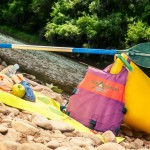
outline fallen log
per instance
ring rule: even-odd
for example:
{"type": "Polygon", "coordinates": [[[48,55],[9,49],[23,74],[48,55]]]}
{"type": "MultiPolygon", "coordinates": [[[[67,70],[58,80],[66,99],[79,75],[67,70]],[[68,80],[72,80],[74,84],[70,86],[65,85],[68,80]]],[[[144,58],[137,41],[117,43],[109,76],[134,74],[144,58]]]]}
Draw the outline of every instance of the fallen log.
{"type": "Polygon", "coordinates": [[[60,88],[66,92],[71,93],[71,92],[78,84],[83,78],[87,69],[87,65],[76,62],[70,59],[51,52],[33,51],[25,50],[25,51],[6,49],[0,49],[0,58],[9,64],[13,64],[18,63],[20,67],[19,71],[25,71],[23,72],[29,73],[33,75],[38,79],[42,80],[43,82],[52,83],[55,85],[59,86],[60,88]]]}

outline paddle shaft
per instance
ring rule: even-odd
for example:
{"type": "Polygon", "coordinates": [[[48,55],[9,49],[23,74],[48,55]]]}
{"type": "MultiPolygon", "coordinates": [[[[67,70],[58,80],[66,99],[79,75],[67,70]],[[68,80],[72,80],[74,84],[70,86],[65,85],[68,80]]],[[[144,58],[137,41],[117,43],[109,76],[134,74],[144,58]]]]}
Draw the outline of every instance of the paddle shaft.
{"type": "Polygon", "coordinates": [[[131,50],[130,52],[130,49],[123,50],[107,49],[100,49],[84,48],[76,48],[66,47],[62,47],[46,46],[31,45],[27,45],[13,44],[0,44],[0,48],[6,48],[22,50],[33,50],[44,51],[59,52],[63,52],[78,53],[95,54],[99,54],[112,55],[124,53],[126,53],[130,56],[150,56],[150,54],[148,54],[136,51],[137,50],[131,50]]]}
{"type": "Polygon", "coordinates": [[[113,55],[117,54],[126,53],[132,60],[132,61],[140,66],[148,68],[150,68],[150,42],[145,42],[147,43],[140,43],[134,46],[129,48],[129,49],[120,50],[110,49],[96,49],[84,48],[80,48],[62,47],[44,46],[33,45],[29,45],[11,44],[0,44],[0,48],[18,49],[19,50],[37,50],[44,51],[59,52],[63,52],[78,53],[95,54],[113,55]]]}
{"type": "Polygon", "coordinates": [[[105,49],[98,49],[82,48],[75,48],[65,47],[61,47],[45,46],[29,45],[12,44],[0,44],[0,48],[8,48],[12,49],[25,50],[36,50],[45,51],[60,52],[64,52],[79,53],[95,54],[103,54],[112,55],[119,54],[123,52],[125,52],[121,50],[119,51],[112,49],[113,50],[105,49]]]}

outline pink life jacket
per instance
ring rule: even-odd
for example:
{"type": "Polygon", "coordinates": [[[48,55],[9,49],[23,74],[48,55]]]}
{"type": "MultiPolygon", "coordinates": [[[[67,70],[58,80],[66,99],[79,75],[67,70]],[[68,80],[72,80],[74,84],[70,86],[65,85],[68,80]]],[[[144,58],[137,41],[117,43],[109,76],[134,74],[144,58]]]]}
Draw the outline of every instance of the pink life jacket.
{"type": "Polygon", "coordinates": [[[86,75],[82,81],[78,86],[76,92],[70,97],[69,102],[67,107],[67,111],[68,115],[78,121],[84,125],[94,130],[101,131],[99,132],[104,132],[108,130],[110,130],[115,134],[117,134],[119,130],[126,110],[124,107],[124,92],[128,71],[123,67],[119,74],[110,74],[109,71],[111,67],[111,65],[106,68],[107,69],[101,70],[92,67],[88,67],[88,69],[86,75]]]}

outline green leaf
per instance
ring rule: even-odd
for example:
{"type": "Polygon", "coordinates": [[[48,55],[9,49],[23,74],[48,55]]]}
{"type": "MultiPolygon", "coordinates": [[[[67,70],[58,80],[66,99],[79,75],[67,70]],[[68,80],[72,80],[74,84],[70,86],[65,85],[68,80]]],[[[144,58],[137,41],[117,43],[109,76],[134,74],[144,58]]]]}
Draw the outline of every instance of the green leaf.
{"type": "Polygon", "coordinates": [[[46,83],[46,86],[52,90],[53,91],[57,93],[62,93],[64,91],[61,89],[57,87],[59,86],[54,86],[51,82],[51,84],[46,83]]]}

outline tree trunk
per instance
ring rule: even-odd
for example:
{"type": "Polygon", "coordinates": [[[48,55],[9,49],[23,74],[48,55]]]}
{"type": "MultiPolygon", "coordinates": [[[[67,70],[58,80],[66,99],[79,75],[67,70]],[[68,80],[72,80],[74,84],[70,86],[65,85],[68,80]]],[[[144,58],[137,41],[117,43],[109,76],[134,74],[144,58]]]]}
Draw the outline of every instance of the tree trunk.
{"type": "Polygon", "coordinates": [[[56,53],[37,51],[21,50],[1,49],[0,50],[0,55],[1,59],[5,61],[9,64],[13,64],[18,63],[20,67],[19,71],[25,71],[23,72],[29,73],[35,76],[42,81],[49,83],[53,83],[53,84],[58,86],[65,91],[70,93],[78,84],[83,78],[87,69],[87,66],[83,64],[72,61],[72,60],[62,56],[55,54],[56,53]]]}

